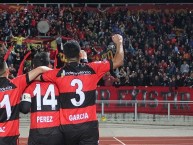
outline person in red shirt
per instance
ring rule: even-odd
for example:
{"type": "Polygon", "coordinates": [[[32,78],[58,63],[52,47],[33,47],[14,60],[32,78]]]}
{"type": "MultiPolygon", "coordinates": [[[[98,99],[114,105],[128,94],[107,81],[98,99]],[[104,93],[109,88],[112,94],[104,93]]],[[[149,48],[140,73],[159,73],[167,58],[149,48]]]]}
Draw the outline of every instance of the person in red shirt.
{"type": "Polygon", "coordinates": [[[98,145],[99,140],[99,136],[98,123],[96,112],[96,103],[95,105],[96,97],[96,90],[98,81],[102,78],[105,73],[116,68],[117,68],[123,64],[124,55],[123,46],[123,39],[121,35],[116,34],[111,37],[116,46],[116,51],[115,55],[113,59],[109,61],[108,60],[92,62],[88,63],[80,63],[81,53],[80,46],[77,41],[71,40],[65,43],[63,47],[64,53],[67,59],[67,63],[60,69],[55,69],[41,75],[41,81],[49,81],[54,83],[58,86],[60,99],[60,116],[61,130],[64,135],[65,145],[98,145]]]}
{"type": "MultiPolygon", "coordinates": [[[[43,82],[35,81],[29,85],[25,90],[22,96],[22,100],[20,104],[20,111],[26,115],[29,111],[30,113],[30,118],[31,122],[29,136],[28,141],[28,145],[45,145],[49,143],[49,145],[64,145],[63,136],[59,128],[60,124],[59,113],[59,92],[57,86],[49,82],[43,82]]],[[[50,61],[48,53],[44,52],[39,52],[41,53],[36,53],[33,59],[33,68],[37,68],[39,66],[49,66],[50,61]]]]}
{"type": "Polygon", "coordinates": [[[20,98],[22,94],[22,93],[29,83],[34,79],[40,74],[48,70],[52,70],[49,68],[44,66],[38,67],[23,75],[17,77],[13,79],[12,80],[8,79],[9,71],[8,67],[4,59],[4,54],[0,53],[0,145],[18,145],[19,129],[19,108],[20,98]]]}
{"type": "Polygon", "coordinates": [[[110,73],[111,72],[107,72],[103,77],[104,82],[104,86],[113,86],[113,85],[116,80],[117,79],[113,77],[110,73]]]}

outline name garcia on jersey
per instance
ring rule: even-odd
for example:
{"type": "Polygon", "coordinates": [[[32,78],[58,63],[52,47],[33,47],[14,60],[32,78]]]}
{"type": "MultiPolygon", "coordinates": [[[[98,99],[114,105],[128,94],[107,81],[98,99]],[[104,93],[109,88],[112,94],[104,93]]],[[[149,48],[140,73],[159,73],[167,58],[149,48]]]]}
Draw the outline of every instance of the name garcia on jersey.
{"type": "Polygon", "coordinates": [[[82,120],[90,118],[89,117],[87,113],[83,113],[81,114],[69,115],[69,120],[71,121],[82,120]]]}
{"type": "Polygon", "coordinates": [[[37,116],[37,123],[51,122],[53,122],[53,116],[37,116]]]}

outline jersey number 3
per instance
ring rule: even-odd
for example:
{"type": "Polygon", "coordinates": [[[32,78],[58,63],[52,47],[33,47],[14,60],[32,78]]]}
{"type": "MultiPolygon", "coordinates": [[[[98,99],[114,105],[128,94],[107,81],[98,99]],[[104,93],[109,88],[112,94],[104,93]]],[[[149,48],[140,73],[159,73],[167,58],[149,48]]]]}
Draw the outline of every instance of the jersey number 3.
{"type": "Polygon", "coordinates": [[[73,79],[71,83],[71,86],[75,86],[77,83],[78,87],[76,90],[76,94],[78,94],[80,98],[79,102],[78,100],[77,102],[75,98],[71,99],[72,104],[75,106],[81,106],[85,100],[85,95],[83,91],[82,92],[83,86],[82,81],[78,79],[73,79]]]}

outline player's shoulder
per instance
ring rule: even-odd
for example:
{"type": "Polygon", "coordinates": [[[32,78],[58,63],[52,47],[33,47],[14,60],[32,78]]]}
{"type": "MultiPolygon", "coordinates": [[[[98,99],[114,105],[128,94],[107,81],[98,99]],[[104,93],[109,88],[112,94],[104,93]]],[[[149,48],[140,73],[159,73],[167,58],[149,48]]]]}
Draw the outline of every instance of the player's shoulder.
{"type": "Polygon", "coordinates": [[[31,87],[39,85],[44,86],[48,86],[48,85],[53,83],[46,81],[45,82],[43,81],[34,81],[27,87],[31,87]]]}
{"type": "Polygon", "coordinates": [[[45,81],[33,81],[30,85],[29,84],[25,90],[26,92],[30,91],[29,92],[33,91],[36,87],[43,88],[47,88],[51,85],[54,85],[55,88],[57,86],[53,83],[47,81],[43,82],[45,81]]]}
{"type": "Polygon", "coordinates": [[[24,75],[20,75],[12,79],[9,79],[10,82],[15,83],[19,83],[17,82],[21,83],[22,81],[26,81],[26,74],[22,74],[24,75]]]}
{"type": "Polygon", "coordinates": [[[59,72],[61,68],[60,69],[56,68],[58,69],[54,69],[44,72],[43,74],[55,75],[59,72]]]}
{"type": "Polygon", "coordinates": [[[104,64],[109,63],[109,60],[103,60],[101,61],[94,61],[87,64],[90,66],[96,65],[100,65],[104,64]]]}

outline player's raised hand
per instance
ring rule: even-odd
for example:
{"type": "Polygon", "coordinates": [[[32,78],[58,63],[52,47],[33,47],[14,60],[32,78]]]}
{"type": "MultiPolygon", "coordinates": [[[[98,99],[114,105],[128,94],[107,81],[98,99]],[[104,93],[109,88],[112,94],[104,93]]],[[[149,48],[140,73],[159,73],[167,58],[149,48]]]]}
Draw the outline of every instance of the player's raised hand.
{"type": "Polygon", "coordinates": [[[87,54],[84,50],[80,50],[80,55],[81,59],[87,59],[87,54]]]}
{"type": "Polygon", "coordinates": [[[80,62],[83,63],[88,63],[87,54],[84,50],[81,50],[80,53],[80,62]]]}
{"type": "Polygon", "coordinates": [[[116,46],[116,52],[112,60],[113,62],[113,69],[115,69],[123,65],[124,56],[123,45],[123,38],[120,34],[116,34],[112,36],[112,39],[116,46]]]}
{"type": "Polygon", "coordinates": [[[112,37],[113,42],[118,45],[123,43],[123,39],[121,35],[119,34],[114,34],[112,37]]]}

